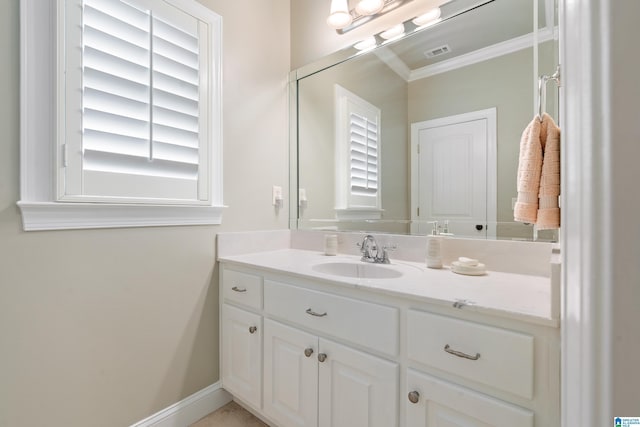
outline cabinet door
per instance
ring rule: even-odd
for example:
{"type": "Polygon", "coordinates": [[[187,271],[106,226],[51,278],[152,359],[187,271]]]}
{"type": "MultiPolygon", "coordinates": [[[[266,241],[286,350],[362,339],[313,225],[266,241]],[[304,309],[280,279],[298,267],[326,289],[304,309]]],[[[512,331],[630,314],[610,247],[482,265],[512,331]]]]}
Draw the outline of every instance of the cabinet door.
{"type": "Polygon", "coordinates": [[[262,338],[261,316],[224,304],[222,310],[222,377],[223,387],[236,396],[257,408],[261,408],[261,384],[262,338]]]}
{"type": "Polygon", "coordinates": [[[318,365],[317,359],[318,337],[265,318],[264,335],[264,411],[266,415],[275,421],[279,427],[317,427],[318,365]]]}
{"type": "Polygon", "coordinates": [[[319,388],[319,427],[392,427],[398,425],[398,364],[340,345],[328,340],[320,339],[319,388]]]}
{"type": "Polygon", "coordinates": [[[405,397],[407,418],[407,427],[533,427],[534,414],[528,410],[431,376],[412,370],[408,370],[407,381],[408,393],[405,397]]]}

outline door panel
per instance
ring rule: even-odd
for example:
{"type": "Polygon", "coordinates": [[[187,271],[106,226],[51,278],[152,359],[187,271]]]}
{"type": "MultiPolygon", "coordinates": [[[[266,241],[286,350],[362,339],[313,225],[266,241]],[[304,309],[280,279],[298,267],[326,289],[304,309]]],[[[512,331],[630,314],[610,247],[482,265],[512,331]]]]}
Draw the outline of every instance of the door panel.
{"type": "Polygon", "coordinates": [[[261,316],[224,304],[222,313],[224,327],[222,331],[222,377],[223,387],[257,408],[261,408],[261,389],[262,333],[261,316]]]}
{"type": "Polygon", "coordinates": [[[326,361],[319,363],[319,427],[390,427],[397,426],[398,420],[397,400],[398,380],[398,365],[394,363],[351,349],[328,340],[320,339],[320,352],[326,355],[326,361]]]}
{"type": "Polygon", "coordinates": [[[271,417],[281,427],[317,427],[318,369],[317,359],[318,337],[265,318],[264,323],[264,410],[267,416],[271,417]],[[312,350],[309,356],[305,355],[306,348],[312,350]]]}

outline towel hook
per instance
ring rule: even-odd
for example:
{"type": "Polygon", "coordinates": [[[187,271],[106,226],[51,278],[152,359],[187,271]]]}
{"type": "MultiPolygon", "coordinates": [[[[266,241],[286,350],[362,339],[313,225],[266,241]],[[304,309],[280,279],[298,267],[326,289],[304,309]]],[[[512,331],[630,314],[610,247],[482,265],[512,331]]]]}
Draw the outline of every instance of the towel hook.
{"type": "Polygon", "coordinates": [[[542,118],[544,111],[544,106],[546,103],[546,84],[550,81],[554,81],[559,88],[561,86],[560,73],[560,65],[558,65],[555,72],[551,75],[540,75],[538,83],[538,118],[542,123],[542,118]]]}

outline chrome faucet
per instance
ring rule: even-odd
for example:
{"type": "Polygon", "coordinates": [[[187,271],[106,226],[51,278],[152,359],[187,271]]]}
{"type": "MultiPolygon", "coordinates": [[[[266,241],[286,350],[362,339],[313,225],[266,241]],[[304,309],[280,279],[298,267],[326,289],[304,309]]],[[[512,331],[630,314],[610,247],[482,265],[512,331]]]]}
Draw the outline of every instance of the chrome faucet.
{"type": "Polygon", "coordinates": [[[395,249],[395,246],[391,247],[385,246],[379,246],[375,239],[372,235],[366,235],[361,243],[357,244],[360,248],[362,254],[361,261],[371,263],[389,264],[390,262],[387,251],[389,249],[395,249]]]}

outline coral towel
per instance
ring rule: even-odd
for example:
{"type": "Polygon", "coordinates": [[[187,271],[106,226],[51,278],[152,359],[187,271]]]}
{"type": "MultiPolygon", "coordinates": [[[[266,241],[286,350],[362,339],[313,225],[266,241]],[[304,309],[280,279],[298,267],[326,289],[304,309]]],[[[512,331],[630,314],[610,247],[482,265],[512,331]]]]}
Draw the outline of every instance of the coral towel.
{"type": "Polygon", "coordinates": [[[560,210],[558,204],[558,197],[560,193],[560,130],[551,117],[544,113],[541,122],[538,116],[534,118],[524,131],[521,138],[517,184],[518,197],[514,209],[514,221],[536,224],[539,230],[560,228],[560,210]]]}

